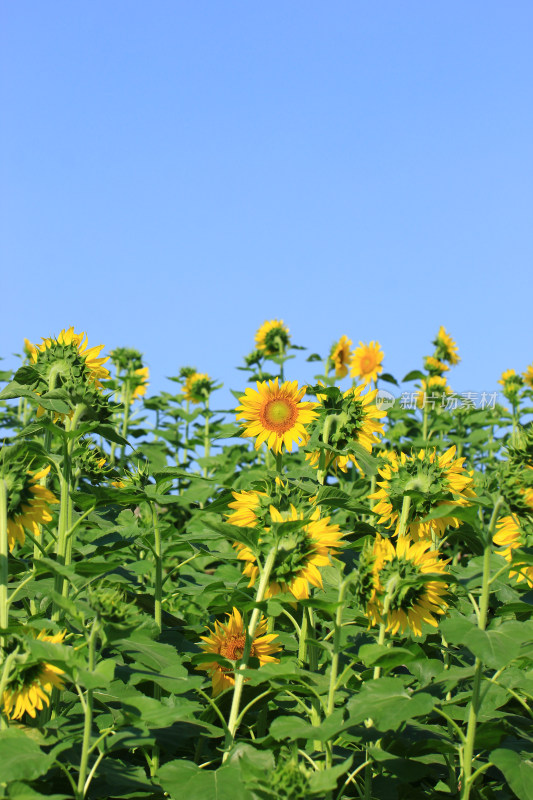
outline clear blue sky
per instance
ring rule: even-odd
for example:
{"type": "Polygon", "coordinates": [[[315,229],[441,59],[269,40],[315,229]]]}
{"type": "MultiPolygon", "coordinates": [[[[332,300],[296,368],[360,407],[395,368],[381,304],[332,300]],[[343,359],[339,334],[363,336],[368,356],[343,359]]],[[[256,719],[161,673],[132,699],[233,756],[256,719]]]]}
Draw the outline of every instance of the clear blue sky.
{"type": "MultiPolygon", "coordinates": [[[[356,341],[378,339],[386,352],[386,369],[400,377],[419,363],[442,323],[458,342],[462,361],[449,378],[456,390],[494,390],[503,368],[522,370],[533,361],[532,310],[533,200],[533,6],[529,0],[448,0],[444,2],[380,0],[203,1],[93,0],[88,4],[61,0],[3,0],[0,25],[2,202],[1,217],[2,301],[0,351],[10,366],[25,336],[35,342],[70,325],[88,332],[90,344],[134,346],[145,353],[154,390],[173,387],[163,379],[190,363],[238,389],[246,384],[234,368],[252,347],[254,331],[265,319],[283,318],[296,342],[323,354],[342,333],[356,341]]],[[[301,357],[287,375],[302,380],[312,375],[301,357]]]]}

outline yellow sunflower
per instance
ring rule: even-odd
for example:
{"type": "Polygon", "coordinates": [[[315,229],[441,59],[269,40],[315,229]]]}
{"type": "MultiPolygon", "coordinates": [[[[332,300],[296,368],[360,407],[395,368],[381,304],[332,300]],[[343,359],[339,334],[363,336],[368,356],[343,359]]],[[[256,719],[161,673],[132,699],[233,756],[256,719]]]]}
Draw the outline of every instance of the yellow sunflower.
{"type": "Polygon", "coordinates": [[[5,476],[8,486],[8,538],[9,550],[12,551],[16,541],[22,546],[25,541],[25,527],[34,535],[40,535],[39,526],[50,522],[53,518],[48,505],[59,502],[53,493],[44,486],[39,485],[39,481],[49,473],[51,467],[49,466],[33,474],[29,472],[22,474],[14,486],[10,485],[12,478],[9,474],[5,476]]]}
{"type": "MultiPolygon", "coordinates": [[[[386,416],[386,412],[377,408],[374,402],[377,395],[377,388],[362,394],[366,388],[365,383],[348,390],[342,394],[343,402],[343,409],[332,409],[337,417],[339,410],[344,418],[344,424],[336,430],[330,443],[338,449],[350,449],[350,444],[356,443],[370,453],[372,449],[379,441],[384,432],[384,423],[379,421],[386,416]]],[[[325,449],[325,468],[346,472],[351,461],[360,469],[355,457],[347,455],[337,455],[332,451],[325,449]]],[[[305,455],[312,467],[319,468],[321,451],[314,451],[305,455]]],[[[317,410],[317,414],[328,408],[328,397],[317,395],[321,403],[317,410]]]]}
{"type": "Polygon", "coordinates": [[[456,365],[460,360],[458,354],[458,349],[457,345],[451,336],[445,330],[444,326],[441,326],[434,342],[436,349],[435,357],[445,361],[452,365],[456,365]]]}
{"type": "Polygon", "coordinates": [[[72,351],[71,355],[75,355],[81,361],[86,373],[86,378],[98,388],[102,388],[101,381],[109,379],[109,371],[102,365],[108,361],[108,357],[104,358],[97,358],[105,345],[101,345],[87,349],[88,340],[84,332],[75,335],[73,325],[69,329],[61,331],[57,338],[48,337],[42,339],[40,346],[28,345],[31,350],[32,363],[37,364],[41,357],[48,351],[55,351],[59,346],[65,348],[67,352],[72,351]]]}
{"type": "Polygon", "coordinates": [[[386,630],[394,634],[410,629],[418,636],[422,636],[422,623],[425,622],[434,627],[438,626],[436,615],[444,614],[448,605],[444,598],[447,593],[447,584],[439,580],[424,579],[424,575],[439,574],[446,574],[446,566],[450,562],[441,560],[438,553],[429,549],[431,543],[421,541],[414,544],[406,537],[402,537],[394,544],[388,539],[384,539],[378,534],[375,540],[373,550],[374,559],[373,568],[377,583],[376,588],[365,612],[370,621],[371,625],[386,624],[386,630]]]}
{"type": "Polygon", "coordinates": [[[446,377],[439,375],[432,375],[425,378],[421,379],[421,387],[416,396],[416,403],[419,408],[423,408],[427,399],[431,403],[435,403],[436,398],[442,399],[445,395],[451,395],[452,391],[447,382],[446,377]]]}
{"type": "MultiPolygon", "coordinates": [[[[65,673],[61,669],[47,662],[42,662],[22,668],[9,683],[2,696],[4,712],[9,719],[20,720],[26,712],[33,718],[37,717],[35,712],[43,709],[43,704],[49,705],[49,697],[53,688],[62,689],[64,685],[60,676],[65,673]]],[[[50,636],[41,631],[37,638],[41,640],[53,643],[62,643],[66,632],[63,632],[50,636]]]]}
{"type": "Polygon", "coordinates": [[[227,522],[239,527],[256,527],[258,520],[256,513],[261,504],[261,497],[267,497],[267,493],[254,490],[244,490],[239,492],[231,491],[235,501],[228,504],[230,508],[236,509],[233,513],[227,516],[227,522]]]}
{"type": "Polygon", "coordinates": [[[463,507],[469,505],[469,498],[475,496],[473,489],[473,471],[468,472],[464,468],[465,457],[455,459],[456,447],[454,444],[443,454],[437,457],[435,451],[420,450],[417,456],[407,456],[404,452],[377,471],[384,480],[376,482],[380,488],[368,497],[378,501],[373,510],[375,514],[379,515],[378,524],[391,528],[395,525],[395,535],[399,530],[399,523],[405,490],[417,490],[417,495],[412,497],[407,522],[406,535],[416,542],[420,540],[432,540],[434,536],[442,537],[447,527],[459,528],[461,520],[451,515],[426,521],[421,521],[431,512],[441,505],[463,507]]]}
{"type": "MultiPolygon", "coordinates": [[[[203,642],[201,646],[206,654],[213,653],[235,662],[241,659],[244,652],[246,637],[246,632],[240,612],[234,607],[226,623],[214,622],[214,630],[208,629],[208,635],[200,637],[203,642]]],[[[252,658],[257,658],[261,666],[270,662],[280,662],[273,654],[281,649],[279,645],[273,644],[273,640],[277,638],[277,634],[267,634],[267,621],[263,616],[255,632],[250,654],[252,658]]],[[[207,671],[212,676],[212,692],[214,697],[235,684],[234,671],[216,662],[205,661],[196,666],[197,670],[207,671]]]]}
{"type": "MultiPolygon", "coordinates": [[[[330,557],[338,552],[337,547],[344,534],[340,532],[338,524],[330,524],[330,516],[321,518],[318,507],[309,514],[310,521],[302,527],[283,537],[279,545],[271,575],[271,581],[265,593],[266,599],[282,592],[291,592],[296,599],[307,599],[309,595],[309,584],[322,589],[322,578],[318,567],[324,567],[330,564],[330,557]]],[[[254,553],[244,544],[236,543],[239,559],[246,562],[242,573],[250,578],[249,587],[254,585],[259,573],[259,568],[254,553]]],[[[277,523],[304,519],[304,514],[291,505],[289,512],[282,513],[272,505],[269,510],[271,522],[277,523]]]]}
{"type": "MultiPolygon", "coordinates": [[[[524,529],[517,515],[513,514],[504,517],[499,520],[496,527],[496,532],[493,538],[494,543],[504,548],[498,552],[509,562],[512,560],[514,551],[523,546],[528,546],[528,540],[524,529]]],[[[519,565],[519,571],[510,571],[510,577],[517,576],[516,579],[519,582],[525,579],[530,587],[533,587],[533,566],[525,565],[519,565]]]]}
{"type": "Polygon", "coordinates": [[[352,341],[343,335],[335,345],[334,343],[329,357],[335,369],[335,376],[338,378],[344,378],[348,373],[348,368],[352,361],[352,355],[350,352],[352,341]]]}
{"type": "Polygon", "coordinates": [[[531,388],[533,388],[533,364],[532,364],[527,367],[526,372],[523,373],[522,376],[525,384],[531,388]]]}
{"type": "Polygon", "coordinates": [[[378,342],[372,341],[367,345],[360,341],[358,346],[354,351],[352,357],[351,370],[350,374],[353,377],[362,379],[365,385],[372,381],[376,382],[379,374],[383,371],[382,363],[384,355],[378,342]]]}
{"type": "Polygon", "coordinates": [[[270,320],[263,323],[256,333],[255,338],[256,349],[266,356],[278,356],[283,354],[290,343],[289,329],[283,322],[283,320],[270,320]]]}
{"type": "Polygon", "coordinates": [[[188,375],[185,382],[184,389],[185,398],[190,401],[196,404],[206,401],[210,394],[213,388],[213,382],[209,375],[205,373],[194,372],[194,373],[188,375]]]}
{"type": "Polygon", "coordinates": [[[138,398],[142,397],[146,394],[148,385],[149,369],[148,367],[142,367],[135,370],[134,375],[139,382],[135,388],[131,398],[131,402],[138,398]]]}
{"type": "Polygon", "coordinates": [[[259,448],[263,442],[276,453],[281,453],[283,444],[290,453],[293,442],[298,444],[307,437],[306,427],[316,416],[314,409],[317,403],[301,402],[306,390],[305,386],[299,389],[297,381],[287,381],[279,385],[278,378],[273,381],[257,382],[257,391],[251,388],[247,388],[244,395],[239,398],[241,403],[236,410],[240,412],[237,416],[237,420],[245,420],[242,424],[245,429],[242,434],[243,437],[256,437],[255,449],[259,448]]]}
{"type": "Polygon", "coordinates": [[[447,371],[451,368],[445,363],[437,358],[433,356],[426,356],[424,359],[424,364],[425,368],[429,373],[439,375],[447,371]]]}

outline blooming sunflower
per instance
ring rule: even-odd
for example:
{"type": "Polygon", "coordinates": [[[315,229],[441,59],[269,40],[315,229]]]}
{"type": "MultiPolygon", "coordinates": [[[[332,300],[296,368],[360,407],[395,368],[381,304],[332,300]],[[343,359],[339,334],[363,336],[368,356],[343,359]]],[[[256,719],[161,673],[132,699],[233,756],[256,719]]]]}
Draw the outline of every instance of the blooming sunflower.
{"type": "Polygon", "coordinates": [[[371,341],[368,345],[360,341],[358,346],[354,351],[352,355],[351,371],[350,376],[362,379],[365,385],[372,381],[376,382],[379,374],[383,371],[382,363],[384,355],[378,342],[371,341]]]}
{"type": "Polygon", "coordinates": [[[290,453],[293,442],[299,443],[307,437],[306,425],[313,421],[316,415],[313,409],[317,404],[310,402],[300,402],[306,391],[306,386],[299,389],[297,381],[287,381],[279,385],[278,378],[272,381],[257,382],[257,391],[251,388],[247,388],[244,395],[239,398],[241,403],[236,410],[240,412],[237,416],[237,420],[245,420],[242,424],[245,429],[241,435],[245,437],[256,437],[255,450],[264,442],[276,453],[281,453],[283,444],[290,453]]]}
{"type": "Polygon", "coordinates": [[[278,356],[283,354],[290,343],[289,328],[280,320],[271,320],[264,322],[255,334],[255,339],[256,349],[261,352],[264,356],[278,356]]]}
{"type": "Polygon", "coordinates": [[[445,377],[440,375],[432,375],[421,379],[421,387],[416,396],[416,402],[419,408],[423,408],[427,399],[430,402],[434,403],[436,397],[441,399],[446,395],[451,395],[452,391],[449,386],[445,377]]]}
{"type": "MultiPolygon", "coordinates": [[[[218,654],[231,661],[239,661],[243,656],[246,638],[246,632],[240,612],[234,607],[226,623],[214,622],[214,630],[208,629],[208,635],[200,637],[203,642],[201,646],[205,653],[218,654]]],[[[267,634],[267,620],[262,617],[256,630],[251,648],[250,655],[258,659],[261,666],[270,662],[280,662],[273,654],[281,649],[279,645],[273,644],[273,640],[277,638],[277,634],[267,634]]],[[[233,670],[218,663],[206,661],[197,665],[195,669],[208,671],[212,678],[212,692],[215,697],[226,689],[234,685],[235,681],[233,670]]]]}
{"type": "Polygon", "coordinates": [[[440,375],[445,372],[449,371],[450,367],[445,363],[437,358],[433,356],[426,356],[424,359],[424,365],[426,370],[432,375],[440,375]]]}
{"type": "MultiPolygon", "coordinates": [[[[379,420],[386,416],[386,412],[377,408],[374,402],[377,395],[377,388],[362,394],[367,385],[362,384],[343,393],[337,389],[337,395],[333,396],[330,389],[327,395],[318,395],[320,403],[317,407],[317,420],[315,424],[321,427],[321,437],[325,445],[325,468],[338,469],[346,473],[350,461],[360,468],[354,455],[339,455],[326,448],[328,444],[339,450],[350,450],[350,446],[356,443],[369,453],[378,442],[384,431],[384,425],[379,420]]],[[[317,450],[306,454],[306,458],[314,468],[319,468],[321,451],[317,450]]]]}
{"type": "MultiPolygon", "coordinates": [[[[31,349],[31,357],[34,364],[39,364],[48,359],[57,362],[69,360],[69,367],[66,371],[75,376],[83,373],[87,381],[93,383],[96,388],[101,389],[102,385],[101,381],[110,378],[109,371],[102,365],[108,361],[108,357],[104,358],[98,357],[104,345],[100,345],[87,350],[88,339],[84,332],[78,334],[74,333],[74,328],[72,325],[69,329],[61,331],[57,338],[49,337],[42,339],[42,343],[38,345],[28,345],[31,349]]],[[[59,374],[66,374],[62,370],[59,374]]]]}
{"type": "Polygon", "coordinates": [[[463,507],[469,505],[469,498],[475,496],[473,489],[473,471],[467,472],[464,468],[465,457],[455,459],[456,446],[452,445],[444,454],[437,456],[435,451],[420,450],[417,456],[408,456],[403,452],[377,471],[384,480],[376,482],[380,488],[368,497],[378,501],[372,510],[379,515],[378,524],[391,528],[396,525],[395,534],[399,533],[399,523],[405,491],[417,492],[412,496],[407,521],[406,535],[416,542],[443,536],[447,526],[458,528],[462,522],[452,515],[426,521],[422,521],[431,511],[442,505],[463,507]]]}
{"type": "Polygon", "coordinates": [[[49,522],[53,519],[49,509],[49,504],[59,502],[53,493],[38,482],[50,472],[50,466],[34,473],[23,471],[8,471],[4,477],[7,483],[8,495],[7,521],[9,550],[12,551],[16,541],[22,546],[25,541],[25,528],[31,531],[33,535],[40,535],[39,526],[49,522]]]}
{"type": "Polygon", "coordinates": [[[433,343],[436,347],[435,357],[440,360],[446,361],[452,365],[457,365],[461,358],[458,355],[458,349],[457,345],[451,336],[445,330],[444,326],[441,326],[436,338],[433,343]]]}
{"type": "Polygon", "coordinates": [[[195,372],[187,376],[184,387],[185,398],[190,401],[196,404],[206,401],[213,389],[213,382],[209,375],[205,373],[195,372]]]}
{"type": "MultiPolygon", "coordinates": [[[[315,508],[309,516],[310,521],[300,528],[282,536],[279,543],[269,585],[264,597],[272,597],[282,592],[291,592],[296,599],[307,599],[309,595],[309,584],[322,589],[322,577],[318,568],[329,565],[331,556],[338,552],[336,548],[344,534],[340,532],[338,524],[330,524],[330,516],[321,518],[319,509],[315,508]]],[[[239,552],[238,558],[246,562],[242,573],[250,578],[249,587],[254,585],[259,573],[256,557],[249,547],[240,543],[235,543],[239,552]]],[[[272,505],[269,509],[270,518],[273,523],[288,521],[304,520],[304,513],[291,505],[290,510],[282,513],[272,505]]],[[[270,551],[273,542],[271,531],[267,529],[264,536],[258,541],[265,551],[270,551]]]]}
{"type": "Polygon", "coordinates": [[[524,382],[526,385],[533,389],[533,364],[532,364],[527,367],[526,371],[522,375],[524,382]]]}
{"type": "Polygon", "coordinates": [[[348,368],[352,362],[352,355],[349,350],[353,342],[344,335],[333,345],[329,357],[335,369],[335,376],[338,378],[344,378],[348,373],[348,368]]]}
{"type": "Polygon", "coordinates": [[[430,579],[430,575],[446,573],[446,565],[450,562],[441,560],[438,553],[429,549],[431,543],[421,541],[413,543],[406,537],[402,537],[394,544],[388,539],[384,539],[378,534],[375,540],[373,550],[374,558],[373,567],[377,582],[374,594],[367,606],[365,612],[372,626],[385,622],[387,630],[395,634],[410,629],[418,636],[422,636],[422,623],[426,622],[434,627],[438,626],[436,615],[444,614],[448,605],[444,598],[447,592],[447,584],[443,581],[430,579]]]}
{"type": "Polygon", "coordinates": [[[148,383],[149,372],[149,368],[147,367],[142,367],[134,371],[134,376],[136,376],[136,380],[137,384],[134,390],[131,398],[131,402],[145,395],[147,391],[148,383]]]}
{"type": "MultiPolygon", "coordinates": [[[[498,552],[510,563],[513,558],[513,552],[522,547],[531,546],[533,537],[527,536],[526,529],[526,524],[522,523],[516,514],[505,516],[498,521],[496,528],[496,532],[493,538],[494,543],[504,548],[498,552]]],[[[508,574],[512,577],[516,575],[517,583],[525,579],[530,587],[533,587],[533,566],[525,565],[519,565],[519,571],[512,571],[508,574]]]]}
{"type": "Polygon", "coordinates": [[[513,403],[517,402],[518,394],[524,383],[522,376],[517,374],[514,369],[508,369],[502,373],[501,377],[498,382],[503,388],[503,393],[506,398],[513,403]]]}
{"type": "MultiPolygon", "coordinates": [[[[26,711],[32,718],[36,718],[36,711],[42,710],[44,704],[49,705],[49,697],[53,688],[62,689],[64,685],[60,676],[65,673],[61,669],[47,662],[41,662],[22,667],[8,683],[2,697],[4,712],[9,719],[20,720],[26,711]]],[[[65,635],[64,631],[60,633],[50,636],[41,631],[37,638],[41,640],[53,643],[62,643],[65,635]]]]}

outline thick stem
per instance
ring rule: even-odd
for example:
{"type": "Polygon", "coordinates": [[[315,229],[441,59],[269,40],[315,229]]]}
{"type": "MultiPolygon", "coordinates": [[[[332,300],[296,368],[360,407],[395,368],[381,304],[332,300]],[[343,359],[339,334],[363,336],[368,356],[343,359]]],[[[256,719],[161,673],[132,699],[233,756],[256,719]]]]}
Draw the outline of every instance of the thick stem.
{"type": "MultiPolygon", "coordinates": [[[[209,398],[206,396],[204,414],[205,419],[204,430],[204,458],[208,458],[210,454],[210,419],[209,402],[209,398]]],[[[208,476],[208,468],[205,464],[203,472],[204,477],[207,478],[208,476]]]]}
{"type": "Polygon", "coordinates": [[[223,762],[228,758],[230,748],[234,740],[238,721],[240,704],[244,682],[243,672],[247,667],[257,627],[259,623],[261,612],[257,605],[264,599],[270,576],[274,565],[277,549],[277,545],[270,550],[263,568],[255,600],[256,606],[252,613],[247,633],[243,654],[239,668],[236,673],[232,702],[228,724],[228,732],[226,736],[225,747],[223,762]]]}
{"type": "MultiPolygon", "coordinates": [[[[335,696],[340,655],[340,649],[342,618],[344,607],[344,598],[346,587],[346,581],[341,581],[338,594],[338,604],[335,617],[334,626],[333,651],[331,663],[328,696],[326,710],[326,717],[332,716],[335,708],[335,696]]],[[[331,767],[332,763],[332,750],[331,743],[328,741],[326,749],[326,768],[331,767]]]]}
{"type": "Polygon", "coordinates": [[[8,556],[9,552],[8,545],[7,497],[7,486],[5,480],[0,477],[0,628],[7,629],[8,625],[8,580],[9,576],[8,569],[8,556]]]}
{"type": "MultiPolygon", "coordinates": [[[[87,775],[93,717],[93,693],[92,689],[87,689],[86,694],[84,713],[84,728],[78,782],[77,791],[77,798],[80,800],[85,796],[85,787],[87,775]]],[[[96,644],[99,628],[99,623],[96,618],[93,623],[88,642],[88,673],[94,672],[96,659],[96,644]]]]}
{"type": "Polygon", "coordinates": [[[403,498],[402,504],[402,508],[398,530],[398,538],[405,536],[407,528],[407,522],[410,508],[411,500],[411,496],[406,494],[403,498]]]}
{"type": "MultiPolygon", "coordinates": [[[[466,739],[463,749],[463,775],[461,800],[468,800],[473,783],[472,772],[476,730],[480,704],[480,691],[483,669],[483,661],[476,657],[472,694],[469,710],[466,739]]],[[[492,540],[497,520],[499,509],[503,501],[502,497],[498,497],[493,510],[483,556],[483,568],[482,589],[479,608],[478,623],[479,630],[484,631],[486,627],[490,595],[490,563],[492,551],[492,540]]]]}

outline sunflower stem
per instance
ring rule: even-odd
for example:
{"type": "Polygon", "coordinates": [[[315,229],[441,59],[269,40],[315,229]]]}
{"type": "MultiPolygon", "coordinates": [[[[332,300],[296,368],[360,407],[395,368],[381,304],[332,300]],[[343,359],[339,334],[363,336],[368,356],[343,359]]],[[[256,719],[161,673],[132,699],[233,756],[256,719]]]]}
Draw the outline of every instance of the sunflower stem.
{"type": "Polygon", "coordinates": [[[277,453],[276,454],[276,470],[280,476],[282,475],[283,465],[283,456],[281,451],[277,453]]]}
{"type": "MultiPolygon", "coordinates": [[[[5,660],[0,678],[0,698],[3,699],[4,691],[11,677],[11,667],[15,660],[19,652],[18,647],[8,654],[5,660]]],[[[5,712],[5,720],[3,715],[0,715],[0,730],[6,729],[9,725],[9,716],[5,712]]]]}
{"type": "Polygon", "coordinates": [[[234,740],[238,724],[239,711],[244,681],[243,672],[247,667],[256,631],[260,619],[261,611],[258,605],[264,598],[277,553],[277,543],[270,551],[265,562],[258,587],[254,607],[249,624],[243,653],[239,667],[235,675],[234,689],[224,749],[223,764],[227,759],[234,740]]]}
{"type": "Polygon", "coordinates": [[[428,405],[424,396],[423,417],[423,426],[422,437],[425,445],[427,444],[428,438],[428,405]]]}
{"type": "MultiPolygon", "coordinates": [[[[122,438],[126,440],[128,430],[132,393],[130,383],[128,379],[126,379],[123,395],[124,412],[122,429],[121,434],[122,438]]],[[[125,449],[126,445],[121,445],[120,464],[123,465],[125,458],[125,449]]]]}
{"type": "Polygon", "coordinates": [[[398,530],[398,539],[399,539],[406,534],[407,525],[407,521],[409,513],[411,501],[411,496],[406,494],[403,497],[401,513],[399,525],[398,530]]]}
{"type": "MultiPolygon", "coordinates": [[[[86,782],[90,749],[90,741],[92,729],[93,715],[93,693],[92,689],[87,689],[86,694],[86,702],[84,712],[84,728],[79,772],[77,790],[77,800],[81,800],[85,796],[86,788],[86,782]]],[[[99,631],[99,620],[96,618],[93,622],[88,641],[88,672],[93,674],[96,664],[96,643],[99,631]]]]}
{"type": "MultiPolygon", "coordinates": [[[[8,628],[8,580],[9,576],[8,567],[8,556],[9,552],[8,545],[7,495],[7,484],[3,477],[0,477],[0,628],[4,630],[8,628]]],[[[3,635],[0,641],[3,646],[4,640],[3,635]]]]}
{"type": "MultiPolygon", "coordinates": [[[[210,452],[210,421],[209,400],[208,395],[205,400],[204,415],[205,419],[204,430],[204,459],[209,458],[210,452]]],[[[208,478],[208,469],[207,464],[204,467],[203,472],[204,478],[208,478]]]]}
{"type": "MultiPolygon", "coordinates": [[[[469,710],[466,739],[462,749],[463,776],[461,800],[469,800],[470,794],[474,779],[478,773],[472,774],[476,728],[480,705],[480,690],[483,668],[483,661],[476,656],[472,694],[469,710]]],[[[484,631],[486,627],[490,595],[490,565],[492,550],[492,541],[500,507],[504,501],[500,495],[495,503],[489,526],[487,538],[485,544],[483,559],[483,572],[481,598],[479,607],[478,626],[480,630],[484,631]]]]}
{"type": "MultiPolygon", "coordinates": [[[[151,503],[154,534],[155,583],[154,588],[154,617],[158,632],[160,635],[162,630],[162,571],[161,538],[159,520],[155,503],[151,503]]],[[[160,752],[157,743],[153,749],[150,769],[152,777],[155,775],[159,767],[159,762],[160,752]]],[[[154,682],[153,693],[155,699],[160,701],[161,695],[161,688],[158,684],[154,682]]]]}
{"type": "MultiPolygon", "coordinates": [[[[341,638],[342,618],[344,607],[344,599],[347,583],[347,581],[341,581],[338,594],[338,602],[335,616],[334,625],[333,652],[331,662],[329,687],[326,711],[326,717],[331,716],[335,709],[335,694],[337,686],[337,681],[339,662],[341,647],[341,638]]],[[[332,766],[332,746],[329,740],[326,745],[326,769],[332,766]]]]}

